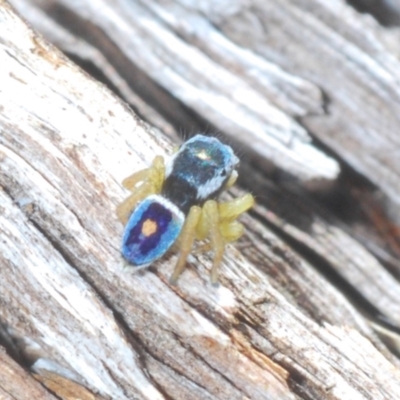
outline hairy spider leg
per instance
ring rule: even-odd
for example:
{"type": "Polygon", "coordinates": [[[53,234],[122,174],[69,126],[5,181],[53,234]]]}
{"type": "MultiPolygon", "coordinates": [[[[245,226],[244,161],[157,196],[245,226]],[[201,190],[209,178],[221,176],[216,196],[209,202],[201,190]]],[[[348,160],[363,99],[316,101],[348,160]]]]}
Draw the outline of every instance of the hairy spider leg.
{"type": "Polygon", "coordinates": [[[214,252],[213,264],[210,275],[211,283],[216,284],[218,280],[218,268],[222,261],[225,247],[225,242],[220,230],[220,216],[218,208],[218,203],[214,200],[208,200],[204,205],[203,209],[202,220],[202,226],[207,228],[209,239],[210,237],[210,244],[214,252]]]}
{"type": "Polygon", "coordinates": [[[251,194],[247,194],[239,198],[237,198],[230,201],[218,204],[218,209],[220,217],[220,230],[223,237],[226,242],[232,242],[237,240],[243,235],[244,229],[243,225],[236,220],[240,215],[248,210],[254,206],[254,198],[251,194]]]}
{"type": "Polygon", "coordinates": [[[197,252],[214,251],[213,264],[210,275],[211,284],[216,284],[218,280],[218,269],[222,261],[226,243],[234,241],[238,239],[242,236],[244,230],[243,225],[235,219],[254,205],[254,198],[250,193],[244,196],[224,203],[219,203],[214,200],[210,200],[206,201],[202,208],[197,206],[193,206],[190,211],[179,239],[180,255],[170,283],[175,283],[185,266],[186,260],[191,251],[192,246],[195,239],[202,240],[209,238],[210,242],[195,250],[197,252]]]}
{"type": "Polygon", "coordinates": [[[160,193],[165,177],[165,164],[162,156],[156,156],[152,163],[151,167],[138,171],[128,177],[122,182],[123,186],[133,193],[121,203],[118,206],[116,211],[119,219],[125,226],[133,210],[139,202],[150,195],[160,193]],[[141,182],[142,182],[140,186],[136,185],[141,182]]]}
{"type": "MultiPolygon", "coordinates": [[[[244,231],[243,225],[235,220],[243,213],[254,206],[254,197],[250,194],[246,194],[245,196],[223,203],[218,203],[218,210],[219,228],[226,243],[238,240],[242,235],[244,231]]],[[[208,227],[207,220],[203,219],[197,229],[197,233],[196,238],[199,240],[204,240],[208,235],[208,227]]],[[[199,247],[194,252],[204,252],[212,250],[211,242],[199,247]]]]}
{"type": "Polygon", "coordinates": [[[181,233],[179,237],[179,248],[180,252],[178,258],[173,274],[170,279],[171,284],[175,284],[178,278],[184,269],[187,258],[191,251],[194,241],[196,237],[196,228],[199,222],[202,212],[201,207],[197,206],[192,206],[186,219],[181,233]]]}
{"type": "MultiPolygon", "coordinates": [[[[238,176],[238,174],[236,170],[234,170],[231,175],[226,184],[225,185],[225,190],[230,188],[230,187],[234,185],[237,180],[238,176]]],[[[208,251],[212,249],[211,243],[207,243],[203,245],[198,247],[193,251],[196,253],[204,252],[208,251]]],[[[172,247],[173,251],[174,251],[178,252],[180,248],[180,243],[182,239],[181,235],[172,247]]],[[[207,235],[208,232],[206,232],[202,235],[196,234],[196,238],[199,240],[204,240],[207,235]]],[[[202,228],[197,227],[196,230],[200,232],[203,232],[202,228]]],[[[229,241],[233,241],[236,239],[231,239],[233,240],[229,240],[229,241]]],[[[242,234],[243,232],[243,227],[242,229],[242,234]]],[[[241,214],[240,212],[238,215],[241,214]]],[[[241,235],[237,236],[240,237],[241,235]]]]}
{"type": "Polygon", "coordinates": [[[248,193],[240,198],[236,198],[232,200],[218,204],[218,208],[221,219],[227,221],[234,221],[240,215],[248,210],[254,206],[254,197],[248,193]]]}
{"type": "Polygon", "coordinates": [[[231,187],[236,183],[238,177],[238,173],[235,169],[231,174],[226,184],[225,185],[225,190],[230,188],[231,187]]]}

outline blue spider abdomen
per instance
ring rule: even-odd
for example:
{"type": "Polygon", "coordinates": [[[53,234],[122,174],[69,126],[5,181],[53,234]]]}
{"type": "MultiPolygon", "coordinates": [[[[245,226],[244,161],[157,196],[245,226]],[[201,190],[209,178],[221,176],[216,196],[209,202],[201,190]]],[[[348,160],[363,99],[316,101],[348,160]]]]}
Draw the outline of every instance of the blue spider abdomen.
{"type": "Polygon", "coordinates": [[[153,195],[140,202],[130,217],[124,231],[122,246],[122,255],[131,263],[138,266],[145,266],[162,256],[173,245],[180,233],[184,222],[184,215],[177,207],[164,198],[158,195],[153,195]]]}

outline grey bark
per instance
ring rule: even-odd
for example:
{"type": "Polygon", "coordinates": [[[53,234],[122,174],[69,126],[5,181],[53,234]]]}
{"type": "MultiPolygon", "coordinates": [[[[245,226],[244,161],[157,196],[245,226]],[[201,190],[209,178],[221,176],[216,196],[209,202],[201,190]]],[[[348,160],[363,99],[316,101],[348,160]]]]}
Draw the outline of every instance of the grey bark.
{"type": "MultiPolygon", "coordinates": [[[[400,363],[396,355],[397,334],[372,321],[371,308],[395,327],[400,327],[398,243],[394,233],[381,230],[396,227],[400,204],[398,115],[399,89],[398,31],[381,27],[375,20],[352,9],[342,1],[144,1],[12,1],[13,5],[46,39],[27,26],[4,0],[0,0],[0,311],[4,345],[17,341],[17,358],[59,397],[130,399],[397,399],[400,392],[400,363]],[[209,284],[210,255],[193,255],[176,287],[168,284],[177,256],[170,254],[139,275],[125,268],[118,249],[123,228],[115,216],[115,207],[127,194],[119,182],[131,173],[150,164],[156,154],[170,155],[180,128],[196,130],[209,123],[245,154],[241,182],[256,194],[256,209],[240,218],[247,231],[242,239],[227,248],[218,287],[209,284]],[[341,219],[312,193],[331,195],[333,190],[349,191],[368,218],[341,219]],[[136,115],[123,100],[81,69],[45,40],[49,40],[78,61],[92,64],[107,82],[136,110],[136,115]],[[392,344],[388,349],[382,337],[392,344]]],[[[4,393],[26,373],[21,368],[14,379],[0,380],[0,388],[4,393]]],[[[243,187],[230,191],[234,197],[245,192],[243,187]]],[[[50,391],[33,398],[51,398],[50,391]]]]}

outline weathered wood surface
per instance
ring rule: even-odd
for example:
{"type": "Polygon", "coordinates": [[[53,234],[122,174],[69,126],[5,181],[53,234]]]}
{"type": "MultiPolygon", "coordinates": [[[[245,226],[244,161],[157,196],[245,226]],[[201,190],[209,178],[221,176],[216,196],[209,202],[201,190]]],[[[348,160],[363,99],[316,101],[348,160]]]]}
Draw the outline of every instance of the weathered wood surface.
{"type": "MultiPolygon", "coordinates": [[[[176,256],[167,257],[139,276],[125,270],[118,251],[122,227],[115,218],[115,206],[126,194],[119,184],[127,174],[150,163],[155,154],[169,154],[173,144],[134,115],[124,103],[24,25],[4,1],[0,0],[0,266],[0,321],[40,347],[31,369],[44,376],[52,372],[68,376],[98,395],[115,399],[311,399],[397,399],[400,392],[400,362],[380,340],[368,322],[368,304],[394,325],[400,326],[399,275],[396,247],[387,245],[389,234],[379,235],[371,222],[356,219],[339,221],[338,216],[305,193],[304,188],[349,187],[349,183],[337,180],[341,156],[353,169],[372,181],[384,196],[395,218],[399,204],[398,117],[399,70],[397,32],[386,31],[369,17],[360,15],[342,2],[248,2],[132,1],[108,2],[12,1],[32,24],[67,53],[92,63],[143,117],[173,136],[180,125],[190,132],[208,122],[222,131],[235,144],[240,143],[249,158],[242,175],[259,199],[254,213],[243,217],[247,235],[240,242],[228,248],[218,289],[209,284],[210,257],[194,256],[175,288],[168,283],[176,256]],[[349,290],[365,300],[352,304],[322,271],[334,271],[349,290]],[[309,131],[338,155],[337,160],[309,141],[309,131]],[[265,180],[271,171],[276,181],[265,180]]],[[[355,179],[363,195],[373,200],[373,192],[355,179]]]]}
{"type": "Polygon", "coordinates": [[[29,400],[33,399],[42,400],[55,400],[57,399],[41,386],[31,375],[9,357],[8,357],[3,349],[0,349],[0,399],[5,400],[19,399],[20,400],[29,400]]]}
{"type": "Polygon", "coordinates": [[[42,370],[40,374],[35,374],[34,376],[19,365],[10,357],[5,353],[4,349],[0,349],[0,400],[33,400],[41,400],[72,399],[87,400],[102,400],[103,398],[94,395],[83,386],[71,380],[53,372],[46,370],[42,370]],[[50,391],[46,390],[39,382],[43,383],[50,391]],[[56,398],[52,393],[57,395],[56,398]]]}

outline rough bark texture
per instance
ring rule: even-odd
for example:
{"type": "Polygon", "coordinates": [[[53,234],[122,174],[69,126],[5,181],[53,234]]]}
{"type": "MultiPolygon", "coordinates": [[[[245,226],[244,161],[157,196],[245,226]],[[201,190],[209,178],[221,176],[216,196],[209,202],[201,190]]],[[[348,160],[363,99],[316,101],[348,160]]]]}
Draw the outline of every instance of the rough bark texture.
{"type": "Polygon", "coordinates": [[[399,341],[395,330],[400,328],[400,243],[396,221],[400,220],[400,149],[399,122],[400,71],[398,30],[384,28],[369,16],[361,14],[342,1],[198,1],[12,0],[13,7],[46,37],[130,103],[136,114],[114,93],[82,70],[23,22],[7,2],[0,0],[0,302],[1,342],[10,354],[1,353],[0,399],[16,399],[68,399],[398,399],[400,391],[399,341]],[[120,183],[130,173],[149,164],[156,154],[169,155],[179,132],[194,132],[207,126],[244,153],[241,185],[229,195],[240,195],[246,186],[257,196],[256,208],[241,219],[247,229],[243,239],[227,248],[218,287],[209,284],[210,255],[194,255],[176,286],[168,284],[177,256],[170,254],[139,275],[125,268],[118,249],[123,228],[115,217],[115,206],[127,195],[120,183]]]}

